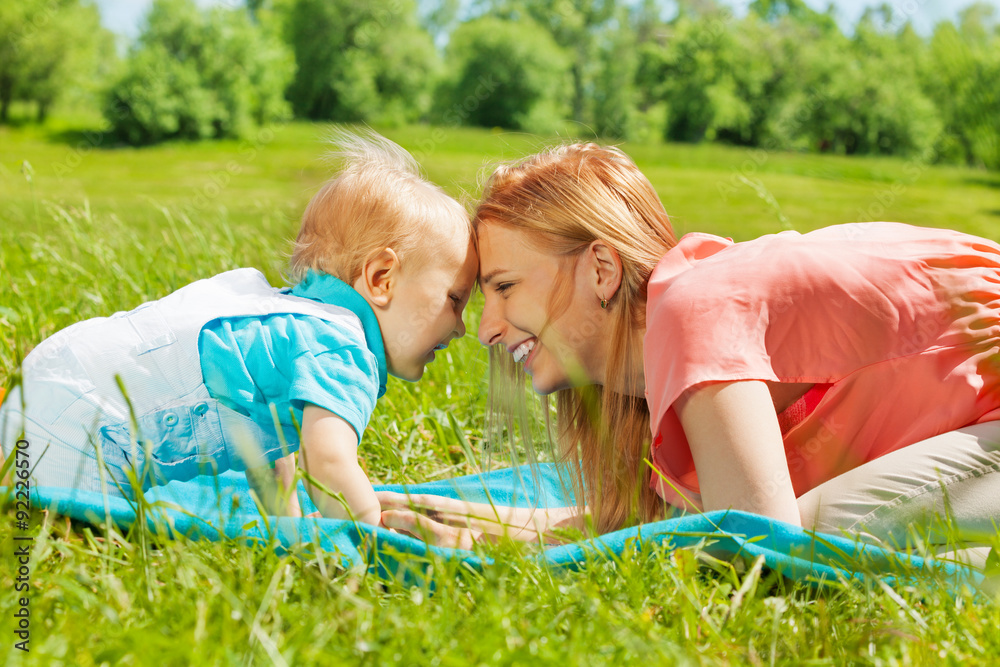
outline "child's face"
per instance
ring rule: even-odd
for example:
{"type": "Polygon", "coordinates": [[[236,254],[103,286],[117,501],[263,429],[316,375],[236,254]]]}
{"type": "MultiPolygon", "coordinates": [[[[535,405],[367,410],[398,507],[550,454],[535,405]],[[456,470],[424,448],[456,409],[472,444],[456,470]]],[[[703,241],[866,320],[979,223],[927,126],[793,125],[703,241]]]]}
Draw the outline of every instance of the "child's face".
{"type": "Polygon", "coordinates": [[[435,351],[442,349],[453,339],[464,335],[466,330],[462,317],[463,311],[469,300],[478,269],[478,258],[470,238],[444,238],[430,259],[408,271],[403,266],[398,275],[391,302],[379,315],[385,347],[389,373],[401,379],[416,382],[422,375],[426,364],[433,360],[435,351]]]}

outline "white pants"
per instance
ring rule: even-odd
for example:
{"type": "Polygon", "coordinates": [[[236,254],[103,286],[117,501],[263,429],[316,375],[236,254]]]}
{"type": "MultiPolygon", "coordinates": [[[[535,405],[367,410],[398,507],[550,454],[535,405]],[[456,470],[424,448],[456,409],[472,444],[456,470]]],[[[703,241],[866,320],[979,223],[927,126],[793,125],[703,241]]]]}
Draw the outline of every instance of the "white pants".
{"type": "Polygon", "coordinates": [[[827,533],[856,536],[894,548],[916,547],[914,536],[918,536],[929,550],[983,567],[990,548],[1000,537],[1000,420],[964,428],[927,439],[888,454],[830,480],[806,493],[798,499],[803,526],[827,533]]]}

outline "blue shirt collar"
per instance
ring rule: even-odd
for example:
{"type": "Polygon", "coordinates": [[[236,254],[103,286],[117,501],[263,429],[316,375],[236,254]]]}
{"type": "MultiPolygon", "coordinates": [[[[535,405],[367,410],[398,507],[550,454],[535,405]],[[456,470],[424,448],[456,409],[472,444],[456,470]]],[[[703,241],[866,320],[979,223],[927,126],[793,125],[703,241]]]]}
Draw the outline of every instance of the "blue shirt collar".
{"type": "Polygon", "coordinates": [[[370,305],[357,291],[336,277],[310,269],[303,280],[291,288],[290,293],[294,296],[307,298],[327,304],[343,307],[354,313],[362,323],[368,348],[376,357],[379,376],[379,398],[385,393],[387,381],[387,366],[383,341],[379,324],[375,314],[370,305]]]}

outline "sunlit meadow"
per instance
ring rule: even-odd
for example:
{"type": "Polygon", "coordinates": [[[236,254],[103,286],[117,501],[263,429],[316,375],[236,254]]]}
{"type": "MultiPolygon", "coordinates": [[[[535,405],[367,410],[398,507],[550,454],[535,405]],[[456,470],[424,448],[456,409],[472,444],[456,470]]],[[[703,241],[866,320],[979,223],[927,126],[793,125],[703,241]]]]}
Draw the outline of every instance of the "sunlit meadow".
{"type": "MultiPolygon", "coordinates": [[[[497,564],[479,573],[447,562],[426,562],[427,578],[415,585],[340,567],[337,557],[303,548],[279,556],[271,546],[158,538],[75,523],[38,511],[31,561],[31,652],[16,651],[12,612],[16,609],[13,510],[0,520],[0,657],[6,664],[396,664],[417,665],[526,664],[986,664],[1000,653],[1000,613],[991,598],[932,579],[889,587],[876,580],[814,588],[753,567],[705,567],[689,552],[646,548],[570,571],[550,571],[529,560],[536,547],[491,546],[497,564]]],[[[10,382],[20,360],[37,342],[75,321],[135,307],[192,281],[235,267],[254,266],[279,285],[301,208],[330,172],[323,160],[325,127],[298,122],[264,129],[244,141],[169,144],[145,149],[105,149],[99,120],[81,118],[19,128],[0,127],[0,382],[10,382]]],[[[826,157],[724,147],[652,144],[624,146],[653,181],[679,233],[698,230],[744,239],[789,228],[802,231],[840,222],[881,219],[955,228],[1000,239],[1000,174],[903,160],[826,157]]],[[[474,336],[482,298],[476,297],[465,315],[471,333],[436,361],[418,385],[393,380],[362,442],[364,465],[377,483],[422,482],[478,471],[486,400],[487,355],[474,336]]],[[[566,139],[487,131],[416,126],[384,131],[419,157],[429,177],[471,204],[484,167],[566,139]]]]}

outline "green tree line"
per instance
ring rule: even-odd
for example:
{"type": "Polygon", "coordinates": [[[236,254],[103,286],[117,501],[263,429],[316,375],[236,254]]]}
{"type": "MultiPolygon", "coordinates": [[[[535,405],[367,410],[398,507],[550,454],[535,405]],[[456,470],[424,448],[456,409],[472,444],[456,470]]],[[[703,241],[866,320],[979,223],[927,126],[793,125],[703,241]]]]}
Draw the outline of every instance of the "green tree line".
{"type": "Polygon", "coordinates": [[[124,142],[139,144],[167,139],[241,136],[256,126],[292,117],[385,125],[419,122],[474,125],[632,140],[717,141],[754,147],[854,154],[893,154],[1000,168],[1000,28],[993,7],[976,3],[963,11],[957,22],[941,22],[927,36],[915,32],[910,16],[886,3],[870,9],[846,32],[828,12],[813,11],[801,0],[755,0],[741,17],[716,0],[657,1],[591,0],[250,0],[240,7],[197,8],[192,0],[156,0],[140,36],[123,57],[116,59],[93,9],[79,0],[20,0],[0,8],[0,120],[14,100],[32,101],[43,117],[58,95],[86,78],[97,93],[112,131],[124,142]]]}

